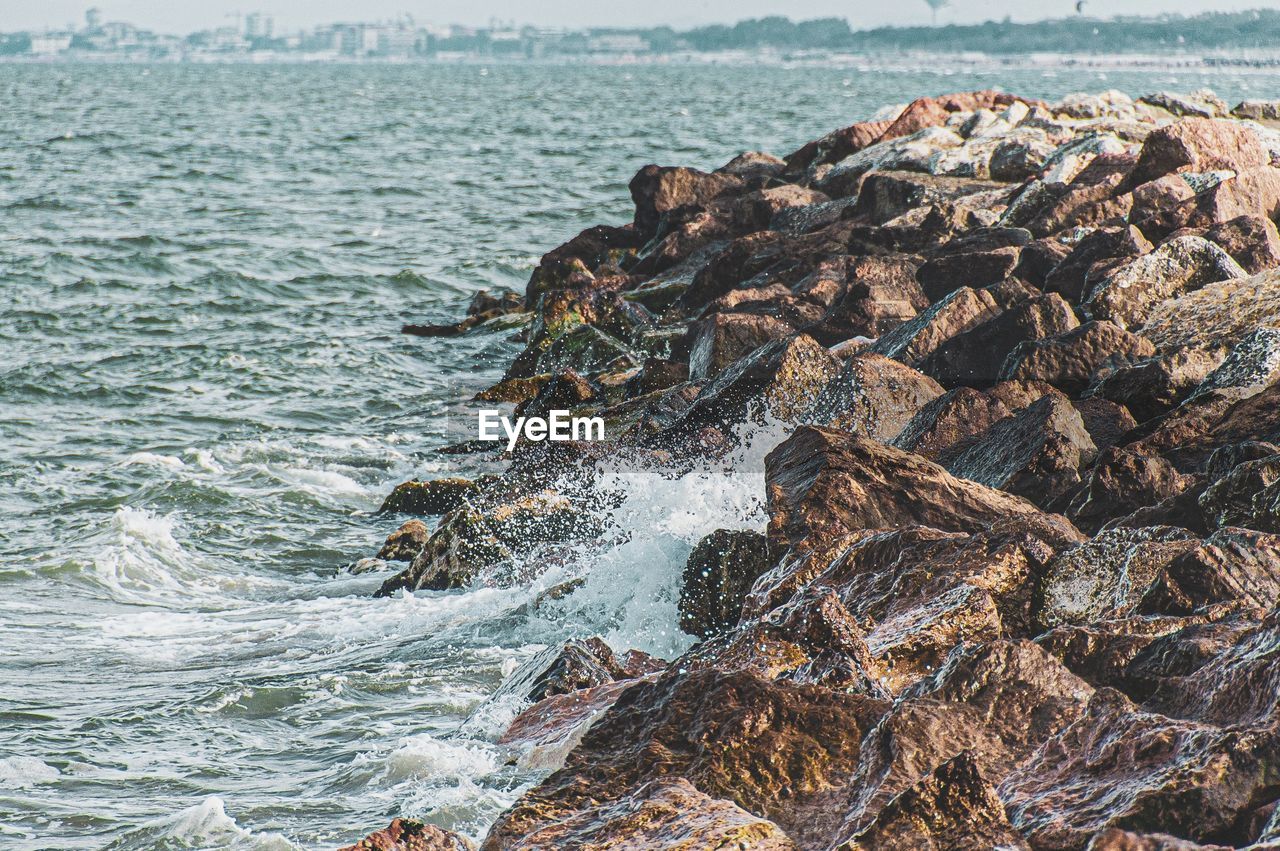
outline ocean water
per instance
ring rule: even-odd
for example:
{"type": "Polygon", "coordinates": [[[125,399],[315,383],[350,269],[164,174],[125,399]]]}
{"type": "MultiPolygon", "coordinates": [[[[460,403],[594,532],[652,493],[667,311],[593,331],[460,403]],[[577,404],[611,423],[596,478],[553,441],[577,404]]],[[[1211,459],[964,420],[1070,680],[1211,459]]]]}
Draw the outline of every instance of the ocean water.
{"type": "Polygon", "coordinates": [[[384,575],[348,575],[343,566],[373,553],[398,521],[372,513],[392,485],[414,475],[478,472],[475,463],[438,456],[444,408],[462,383],[497,377],[515,347],[500,334],[431,341],[399,335],[399,324],[456,318],[472,291],[496,285],[522,287],[538,256],[588,225],[629,218],[628,179],[647,161],[716,167],[747,148],[784,154],[824,132],[921,94],[994,86],[1048,98],[1079,90],[1215,89],[1228,100],[1277,92],[1275,74],[931,69],[916,72],[774,67],[335,66],[193,67],[0,65],[0,722],[0,847],[16,849],[326,849],[353,841],[397,815],[416,815],[475,836],[537,776],[512,766],[492,743],[515,707],[489,706],[461,726],[520,661],[565,636],[604,634],[613,645],[675,655],[689,643],[673,629],[676,579],[690,546],[715,527],[763,525],[761,457],[779,434],[761,433],[732,464],[672,480],[609,478],[623,501],[608,514],[621,542],[521,585],[371,599],[384,575]],[[530,604],[567,571],[587,576],[582,589],[550,607],[530,604]]]}

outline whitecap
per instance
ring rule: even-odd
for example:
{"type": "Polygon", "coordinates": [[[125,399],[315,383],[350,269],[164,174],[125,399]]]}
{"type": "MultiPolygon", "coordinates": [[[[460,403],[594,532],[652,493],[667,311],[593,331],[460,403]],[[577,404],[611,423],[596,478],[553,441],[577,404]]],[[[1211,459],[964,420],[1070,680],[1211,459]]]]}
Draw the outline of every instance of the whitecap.
{"type": "Polygon", "coordinates": [[[37,758],[24,756],[0,758],[0,788],[24,788],[36,785],[55,782],[61,775],[59,769],[37,758]]]}

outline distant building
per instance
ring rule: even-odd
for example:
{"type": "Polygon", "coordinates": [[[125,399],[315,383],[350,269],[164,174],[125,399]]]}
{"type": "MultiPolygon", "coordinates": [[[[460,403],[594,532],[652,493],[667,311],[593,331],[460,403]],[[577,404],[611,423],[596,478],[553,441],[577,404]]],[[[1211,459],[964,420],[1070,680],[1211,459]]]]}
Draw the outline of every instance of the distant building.
{"type": "Polygon", "coordinates": [[[48,34],[31,36],[31,54],[39,56],[53,56],[61,53],[70,47],[73,35],[69,33],[52,33],[48,34]]]}
{"type": "Polygon", "coordinates": [[[86,30],[93,31],[99,29],[102,21],[102,13],[100,9],[96,7],[92,7],[85,12],[86,30]]]}
{"type": "Polygon", "coordinates": [[[627,54],[647,53],[651,47],[648,42],[642,35],[636,34],[617,33],[619,34],[605,34],[592,36],[587,43],[587,50],[592,53],[627,54]]]}
{"type": "Polygon", "coordinates": [[[246,15],[244,36],[251,41],[257,39],[269,39],[273,38],[274,24],[274,17],[258,12],[254,12],[246,15]]]}

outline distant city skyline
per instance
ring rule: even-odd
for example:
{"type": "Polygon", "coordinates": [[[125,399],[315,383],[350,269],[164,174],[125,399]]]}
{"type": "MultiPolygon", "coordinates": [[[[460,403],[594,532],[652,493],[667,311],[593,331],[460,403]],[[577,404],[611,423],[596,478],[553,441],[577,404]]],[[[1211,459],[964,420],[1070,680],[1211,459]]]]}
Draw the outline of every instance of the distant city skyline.
{"type": "MultiPolygon", "coordinates": [[[[487,25],[492,19],[545,26],[588,27],[612,26],[629,27],[666,25],[682,28],[770,15],[784,15],[797,20],[831,16],[847,18],[855,29],[892,25],[928,25],[932,17],[925,0],[909,0],[891,5],[875,0],[807,0],[803,3],[781,3],[776,0],[653,0],[620,8],[586,0],[543,0],[537,4],[512,0],[352,0],[204,0],[199,3],[167,0],[113,0],[95,4],[74,0],[0,0],[0,31],[59,29],[83,23],[85,10],[96,4],[105,20],[123,20],[159,32],[181,34],[233,24],[238,16],[258,12],[273,16],[277,33],[338,21],[391,19],[407,13],[420,23],[487,25]]],[[[1008,16],[1019,22],[1074,15],[1076,0],[953,0],[938,15],[939,23],[974,23],[1008,16]]],[[[1264,0],[1086,0],[1084,13],[1103,17],[1170,13],[1193,14],[1210,11],[1236,11],[1274,6],[1264,0]]]]}

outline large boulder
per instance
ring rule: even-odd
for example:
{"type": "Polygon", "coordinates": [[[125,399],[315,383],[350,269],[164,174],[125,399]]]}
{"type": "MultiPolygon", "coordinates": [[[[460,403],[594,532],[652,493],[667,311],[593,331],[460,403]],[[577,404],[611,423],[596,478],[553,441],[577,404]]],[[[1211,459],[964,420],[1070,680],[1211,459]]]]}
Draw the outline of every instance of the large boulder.
{"type": "Polygon", "coordinates": [[[757,532],[718,530],[703,539],[695,546],[686,563],[682,579],[679,607],[681,629],[702,639],[727,631],[738,623],[744,599],[756,579],[771,566],[765,536],[757,532]]]}
{"type": "Polygon", "coordinates": [[[951,253],[926,261],[917,271],[916,276],[926,295],[934,302],[961,287],[981,288],[1006,279],[1018,264],[1022,246],[1008,246],[974,251],[951,253]]]}
{"type": "Polygon", "coordinates": [[[993,294],[985,290],[961,287],[878,339],[871,349],[875,352],[893,358],[913,367],[917,367],[947,341],[992,319],[1002,311],[993,294]]]}
{"type": "Polygon", "coordinates": [[[705,381],[716,376],[729,365],[769,342],[789,336],[795,331],[788,323],[769,316],[734,313],[717,313],[694,325],[690,330],[689,379],[695,381],[705,381]]]}
{"type": "Polygon", "coordinates": [[[1144,255],[1153,250],[1153,246],[1135,226],[1098,228],[1071,246],[1069,253],[1044,277],[1044,290],[1058,293],[1075,303],[1081,302],[1110,271],[1130,260],[1144,255]]]}
{"type": "Polygon", "coordinates": [[[1258,214],[1246,214],[1215,225],[1204,232],[1203,236],[1223,248],[1250,274],[1257,274],[1280,266],[1280,232],[1270,219],[1258,214]]]}
{"type": "Polygon", "coordinates": [[[1220,247],[1199,236],[1183,236],[1168,241],[1152,252],[1136,259],[1111,274],[1091,292],[1084,307],[1094,318],[1109,320],[1123,328],[1141,327],[1157,305],[1210,284],[1247,277],[1247,273],[1220,247]]]}
{"type": "Polygon", "coordinates": [[[1092,321],[1059,335],[1041,340],[1019,343],[1004,361],[1001,377],[1006,380],[1043,381],[1073,396],[1079,395],[1089,386],[1091,379],[1098,369],[1109,362],[1122,364],[1155,355],[1155,347],[1146,339],[1105,321],[1092,321]]]}
{"type": "Polygon", "coordinates": [[[964,385],[978,388],[989,386],[999,380],[1004,361],[1020,343],[1047,338],[1069,331],[1080,325],[1071,306],[1057,293],[1048,293],[1022,302],[980,325],[952,338],[937,348],[920,366],[921,370],[935,378],[945,387],[964,385]]]}
{"type": "Polygon", "coordinates": [[[1162,457],[1114,445],[1102,451],[1097,461],[1085,475],[1082,487],[1073,494],[1066,513],[1079,528],[1094,532],[1103,525],[1131,514],[1138,508],[1156,505],[1179,495],[1192,486],[1196,478],[1179,473],[1170,462],[1162,457]]]}
{"type": "Polygon", "coordinates": [[[1144,422],[1167,412],[1192,394],[1223,361],[1224,352],[1199,348],[1177,347],[1157,357],[1145,358],[1132,363],[1110,365],[1109,369],[1100,374],[1091,392],[1095,396],[1124,405],[1133,415],[1138,422],[1144,422]]]}
{"type": "Polygon", "coordinates": [[[525,793],[494,825],[482,847],[490,851],[519,846],[520,839],[585,816],[636,792],[644,783],[663,778],[683,778],[705,796],[729,800],[746,811],[774,822],[803,848],[824,843],[839,817],[830,806],[856,763],[863,735],[885,710],[885,702],[815,687],[772,682],[745,672],[705,670],[668,673],[654,682],[642,682],[629,689],[585,734],[562,768],[525,793]]]}
{"type": "Polygon", "coordinates": [[[856,354],[846,362],[839,373],[819,394],[807,418],[811,422],[841,428],[883,441],[893,440],[924,405],[943,394],[943,388],[931,378],[895,360],[874,353],[856,354]]]}
{"type": "Polygon", "coordinates": [[[681,207],[706,205],[721,195],[741,191],[744,183],[740,178],[727,174],[708,174],[691,168],[648,165],[639,171],[629,184],[630,191],[636,207],[634,228],[647,240],[656,233],[662,215],[681,207]]]}
{"type": "Polygon", "coordinates": [[[378,513],[401,513],[421,515],[442,515],[460,506],[464,502],[480,492],[480,483],[466,479],[453,477],[430,480],[410,480],[396,486],[378,509],[378,513]]]}
{"type": "Polygon", "coordinates": [[[766,485],[770,511],[769,533],[771,544],[780,549],[814,544],[851,531],[921,525],[947,531],[977,532],[1010,517],[1039,515],[1039,511],[1030,502],[983,485],[955,477],[941,467],[915,455],[868,438],[830,429],[809,426],[801,427],[766,457],[766,485]]]}
{"type": "Polygon", "coordinates": [[[1048,505],[1080,483],[1080,471],[1095,458],[1097,450],[1079,413],[1065,397],[1051,392],[1018,413],[998,421],[946,460],[946,468],[954,475],[1023,497],[1041,506],[1048,505]]]}
{"type": "Polygon", "coordinates": [[[917,454],[930,460],[945,464],[953,452],[1012,412],[999,399],[981,391],[966,387],[960,387],[934,399],[922,407],[891,442],[893,446],[917,454]]]}
{"type": "MultiPolygon", "coordinates": [[[[900,255],[854,257],[842,263],[844,275],[820,320],[804,327],[805,332],[824,344],[833,345],[859,336],[874,339],[912,319],[930,303],[915,279],[916,263],[913,259],[900,255]]],[[[808,283],[807,279],[796,286],[797,292],[808,283]]]]}
{"type": "Polygon", "coordinates": [[[1269,164],[1269,154],[1254,132],[1237,122],[1196,118],[1185,118],[1150,133],[1145,140],[1131,179],[1135,185],[1169,174],[1184,172],[1206,172],[1218,170],[1238,171],[1269,164]]]}
{"type": "Polygon", "coordinates": [[[1179,346],[1207,349],[1234,345],[1250,333],[1261,327],[1280,327],[1280,270],[1274,270],[1251,277],[1229,279],[1205,286],[1164,302],[1153,309],[1141,332],[1162,351],[1170,351],[1179,346]]]}

